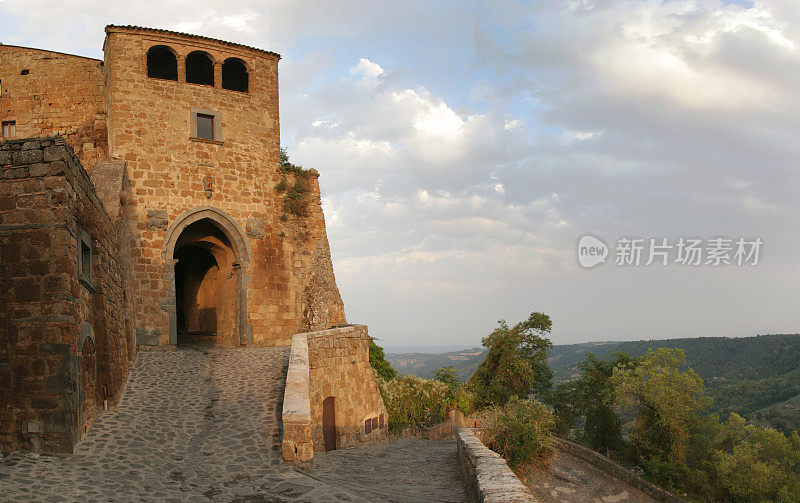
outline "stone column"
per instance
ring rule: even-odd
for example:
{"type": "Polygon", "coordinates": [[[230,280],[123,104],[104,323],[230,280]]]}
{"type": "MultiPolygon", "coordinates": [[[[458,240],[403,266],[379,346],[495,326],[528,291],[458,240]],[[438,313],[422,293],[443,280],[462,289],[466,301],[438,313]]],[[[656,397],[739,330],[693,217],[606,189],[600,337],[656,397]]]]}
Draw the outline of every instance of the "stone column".
{"type": "Polygon", "coordinates": [[[186,80],[185,55],[181,54],[176,54],[177,62],[177,66],[178,82],[185,84],[186,80]]]}
{"type": "Polygon", "coordinates": [[[214,87],[222,87],[222,62],[214,62],[214,87]]]}

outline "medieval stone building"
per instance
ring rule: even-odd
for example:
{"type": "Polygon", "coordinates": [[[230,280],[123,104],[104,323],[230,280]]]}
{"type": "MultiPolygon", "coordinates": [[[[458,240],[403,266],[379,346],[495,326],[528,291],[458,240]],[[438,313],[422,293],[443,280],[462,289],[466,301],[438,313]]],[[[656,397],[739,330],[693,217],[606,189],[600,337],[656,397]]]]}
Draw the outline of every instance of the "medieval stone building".
{"type": "MultiPolygon", "coordinates": [[[[320,202],[317,172],[281,164],[278,104],[278,54],[230,42],[155,29],[108,25],[101,60],[17,46],[0,45],[0,119],[4,141],[0,145],[0,380],[0,448],[4,451],[25,447],[54,451],[71,451],[86,426],[103,405],[116,403],[137,350],[169,350],[185,340],[235,347],[291,345],[293,334],[346,325],[343,305],[335,280],[320,202]]],[[[349,422],[356,425],[385,411],[373,381],[366,385],[371,396],[349,422]]],[[[360,340],[354,347],[365,349],[366,330],[359,328],[360,340]]]]}

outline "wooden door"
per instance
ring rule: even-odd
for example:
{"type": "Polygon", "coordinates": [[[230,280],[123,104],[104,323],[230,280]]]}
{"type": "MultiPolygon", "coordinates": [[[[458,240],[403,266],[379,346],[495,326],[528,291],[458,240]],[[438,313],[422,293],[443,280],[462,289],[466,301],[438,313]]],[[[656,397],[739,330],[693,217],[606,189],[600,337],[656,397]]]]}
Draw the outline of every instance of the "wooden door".
{"type": "Polygon", "coordinates": [[[324,447],[326,451],[335,450],[336,448],[336,433],[335,416],[334,397],[328,397],[323,402],[323,427],[324,447]]]}

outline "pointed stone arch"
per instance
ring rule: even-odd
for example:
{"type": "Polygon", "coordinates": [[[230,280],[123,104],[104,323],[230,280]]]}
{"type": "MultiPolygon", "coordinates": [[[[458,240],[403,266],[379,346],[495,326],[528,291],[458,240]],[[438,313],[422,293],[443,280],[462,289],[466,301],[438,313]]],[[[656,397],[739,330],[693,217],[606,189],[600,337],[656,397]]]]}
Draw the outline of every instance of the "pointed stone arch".
{"type": "Polygon", "coordinates": [[[172,346],[177,343],[178,330],[175,267],[176,261],[174,257],[176,246],[181,235],[190,225],[202,221],[208,221],[218,228],[229,241],[235,258],[236,290],[235,298],[236,314],[236,330],[238,334],[238,343],[242,346],[253,346],[252,326],[247,322],[247,292],[250,280],[247,270],[252,260],[252,252],[248,241],[243,230],[230,215],[218,208],[207,206],[199,206],[183,213],[172,222],[167,230],[162,250],[162,258],[166,272],[166,279],[168,286],[168,296],[162,302],[162,308],[169,313],[169,342],[172,346]]]}

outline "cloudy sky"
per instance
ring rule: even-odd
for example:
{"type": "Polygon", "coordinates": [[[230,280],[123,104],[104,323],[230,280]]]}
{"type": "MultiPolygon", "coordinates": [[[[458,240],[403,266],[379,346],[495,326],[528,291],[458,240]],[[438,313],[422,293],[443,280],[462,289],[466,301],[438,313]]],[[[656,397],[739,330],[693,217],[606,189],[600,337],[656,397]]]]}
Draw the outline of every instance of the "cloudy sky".
{"type": "Polygon", "coordinates": [[[553,343],[695,336],[733,336],[800,331],[800,201],[800,12],[794,0],[761,2],[576,0],[516,2],[422,1],[278,2],[210,1],[0,0],[0,41],[100,58],[105,24],[135,24],[212,36],[280,52],[282,142],[295,162],[318,169],[337,279],[350,321],[364,323],[388,346],[477,345],[501,317],[514,323],[536,309],[553,317],[553,343]],[[757,266],[680,265],[671,254],[668,265],[619,266],[614,263],[619,238],[645,238],[642,265],[647,261],[649,238],[674,244],[681,238],[762,238],[757,266]],[[589,232],[610,246],[607,262],[586,270],[577,263],[577,239],[589,232]]]}

